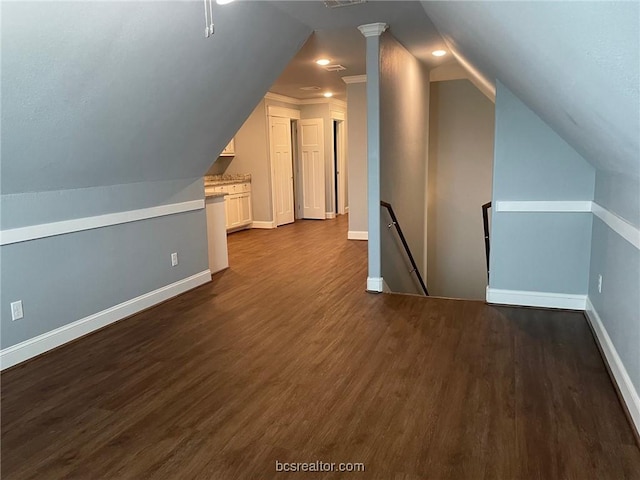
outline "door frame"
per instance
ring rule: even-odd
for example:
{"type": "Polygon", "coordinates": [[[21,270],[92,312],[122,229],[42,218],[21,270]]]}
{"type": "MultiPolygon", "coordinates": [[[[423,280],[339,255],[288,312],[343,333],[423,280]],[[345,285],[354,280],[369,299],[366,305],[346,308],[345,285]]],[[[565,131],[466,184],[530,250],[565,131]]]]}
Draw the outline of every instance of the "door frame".
{"type": "MultiPolygon", "coordinates": [[[[270,105],[266,105],[266,122],[268,145],[268,150],[267,154],[269,159],[269,166],[272,214],[272,224],[273,228],[277,228],[275,177],[275,163],[272,156],[273,146],[270,126],[271,124],[271,117],[280,117],[288,119],[290,123],[301,119],[301,112],[295,109],[270,105]]],[[[294,146],[291,144],[292,160],[292,168],[294,176],[293,186],[296,181],[296,160],[294,156],[294,146]]],[[[292,193],[294,200],[294,220],[297,218],[296,213],[297,208],[296,204],[295,187],[292,193]]]]}
{"type": "Polygon", "coordinates": [[[332,125],[331,132],[332,147],[331,152],[332,161],[331,162],[331,203],[333,211],[337,211],[338,216],[346,213],[346,177],[345,173],[347,168],[345,135],[346,125],[346,114],[343,112],[331,110],[330,117],[332,125]],[[337,122],[338,138],[335,138],[333,122],[337,122]],[[335,165],[338,165],[338,182],[337,189],[335,184],[336,174],[335,165]],[[337,149],[338,158],[334,158],[334,146],[337,140],[337,149]],[[335,198],[336,189],[338,193],[338,199],[335,198]]]}

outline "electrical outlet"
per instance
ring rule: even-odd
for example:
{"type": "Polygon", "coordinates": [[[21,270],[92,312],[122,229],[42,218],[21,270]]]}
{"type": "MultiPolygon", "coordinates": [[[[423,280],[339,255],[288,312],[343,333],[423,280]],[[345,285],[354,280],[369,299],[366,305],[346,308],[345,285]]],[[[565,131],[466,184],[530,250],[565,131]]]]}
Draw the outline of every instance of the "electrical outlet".
{"type": "Polygon", "coordinates": [[[23,307],[21,299],[20,301],[13,302],[11,303],[11,307],[12,321],[15,321],[23,318],[23,307]]]}
{"type": "Polygon", "coordinates": [[[601,274],[599,274],[598,277],[598,292],[601,293],[602,293],[602,286],[603,278],[601,274]]]}
{"type": "Polygon", "coordinates": [[[174,252],[174,253],[171,254],[171,266],[174,267],[178,265],[178,254],[174,252]]]}

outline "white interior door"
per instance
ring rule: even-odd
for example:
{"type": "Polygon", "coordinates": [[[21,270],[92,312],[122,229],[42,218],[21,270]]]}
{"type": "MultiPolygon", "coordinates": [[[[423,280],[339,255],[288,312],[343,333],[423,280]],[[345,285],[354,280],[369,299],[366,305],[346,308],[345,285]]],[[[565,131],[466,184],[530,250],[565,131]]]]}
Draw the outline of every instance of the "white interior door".
{"type": "Polygon", "coordinates": [[[325,219],[325,165],[323,119],[304,119],[299,121],[299,128],[302,186],[303,218],[312,219],[325,219]]]}
{"type": "Polygon", "coordinates": [[[276,224],[278,226],[294,222],[294,202],[293,179],[293,171],[291,141],[290,119],[282,117],[270,117],[270,139],[271,155],[273,167],[273,178],[274,184],[276,224]]]}

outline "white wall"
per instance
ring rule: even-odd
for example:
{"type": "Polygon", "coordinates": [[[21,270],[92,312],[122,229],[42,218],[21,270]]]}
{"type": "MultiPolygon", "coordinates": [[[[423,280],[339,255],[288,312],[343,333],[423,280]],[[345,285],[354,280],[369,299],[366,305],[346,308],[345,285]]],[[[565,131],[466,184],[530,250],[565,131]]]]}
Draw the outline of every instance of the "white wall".
{"type": "Polygon", "coordinates": [[[328,101],[325,103],[301,105],[300,110],[303,119],[319,118],[323,119],[325,159],[325,212],[335,212],[334,198],[333,151],[333,121],[330,113],[334,111],[342,113],[346,113],[346,109],[340,105],[328,101]]]}
{"type": "Polygon", "coordinates": [[[431,295],[445,297],[484,300],[486,295],[487,275],[481,206],[491,200],[493,158],[494,104],[466,79],[431,83],[429,135],[430,140],[428,181],[428,233],[427,284],[431,295]]]}
{"type": "Polygon", "coordinates": [[[347,85],[347,113],[349,121],[347,128],[347,151],[348,173],[349,222],[349,232],[358,232],[355,236],[360,236],[368,231],[367,208],[367,116],[366,83],[352,83],[347,85]]]}
{"type": "Polygon", "coordinates": [[[268,129],[264,98],[257,105],[235,136],[235,149],[236,155],[232,157],[222,157],[215,163],[208,173],[245,174],[252,174],[252,208],[254,221],[272,222],[271,182],[269,156],[268,129]]]}

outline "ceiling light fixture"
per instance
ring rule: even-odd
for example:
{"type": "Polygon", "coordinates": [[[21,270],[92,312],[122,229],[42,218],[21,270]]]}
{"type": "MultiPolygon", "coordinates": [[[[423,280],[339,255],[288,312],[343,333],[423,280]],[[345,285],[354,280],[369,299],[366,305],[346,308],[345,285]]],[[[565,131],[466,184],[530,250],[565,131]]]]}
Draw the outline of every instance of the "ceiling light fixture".
{"type": "Polygon", "coordinates": [[[327,92],[323,94],[325,96],[323,97],[330,98],[333,96],[333,93],[329,92],[327,92]]]}
{"type": "Polygon", "coordinates": [[[321,59],[317,59],[315,63],[319,65],[324,66],[328,65],[332,62],[331,61],[330,59],[323,58],[321,59]]]}
{"type": "Polygon", "coordinates": [[[216,3],[220,5],[223,5],[228,4],[234,1],[235,0],[216,0],[216,3]]]}
{"type": "Polygon", "coordinates": [[[437,57],[441,57],[447,54],[448,53],[444,50],[436,50],[432,52],[432,55],[437,57]]]}

